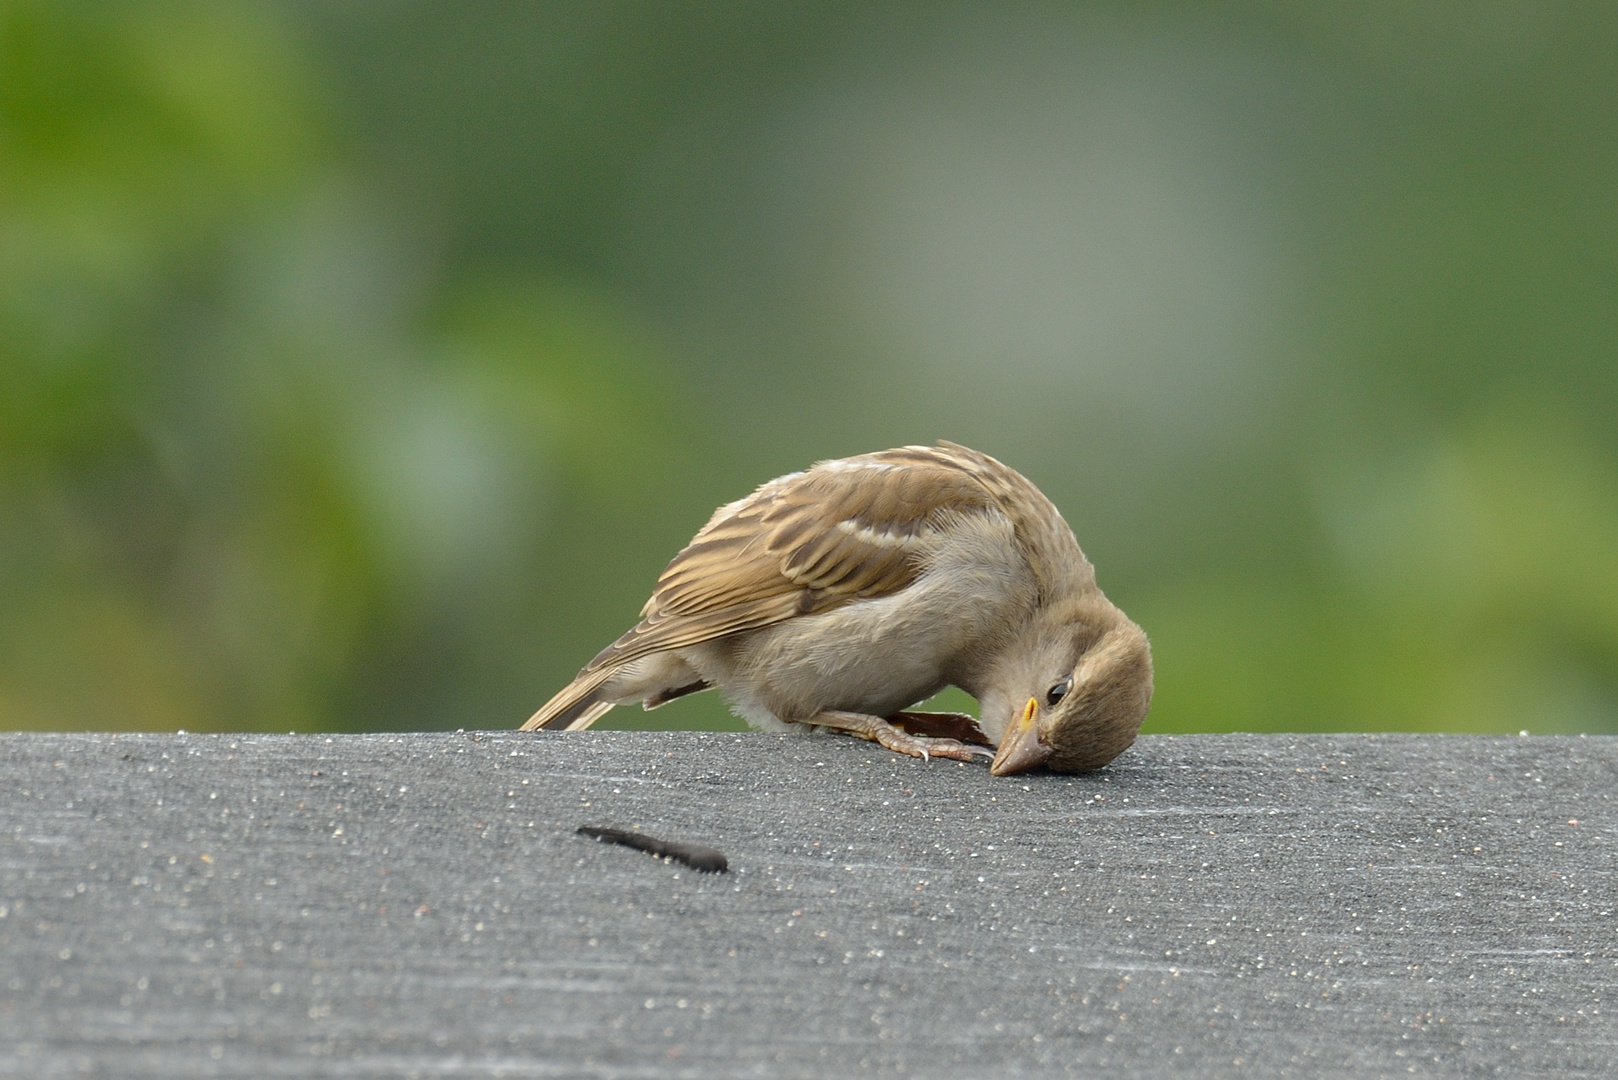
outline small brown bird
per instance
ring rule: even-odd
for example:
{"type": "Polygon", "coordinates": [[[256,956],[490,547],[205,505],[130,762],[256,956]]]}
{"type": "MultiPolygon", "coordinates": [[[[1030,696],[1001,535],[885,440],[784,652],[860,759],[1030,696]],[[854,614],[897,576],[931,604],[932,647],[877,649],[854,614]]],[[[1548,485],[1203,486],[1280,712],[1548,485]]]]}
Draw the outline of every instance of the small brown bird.
{"type": "Polygon", "coordinates": [[[911,446],[830,461],[770,481],[745,498],[721,507],[663,572],[638,624],[604,650],[522,727],[585,729],[616,704],[638,701],[648,710],[687,694],[717,687],[738,714],[760,730],[783,730],[803,724],[845,732],[912,756],[969,759],[996,745],[990,772],[1004,776],[1040,767],[1078,772],[1102,767],[1132,744],[1149,706],[1153,686],[1150,652],[1145,633],[1103,595],[1075,537],[1053,504],[1024,476],[984,454],[945,441],[937,447],[911,446]],[[951,684],[979,699],[981,723],[963,714],[905,711],[951,684]]]}

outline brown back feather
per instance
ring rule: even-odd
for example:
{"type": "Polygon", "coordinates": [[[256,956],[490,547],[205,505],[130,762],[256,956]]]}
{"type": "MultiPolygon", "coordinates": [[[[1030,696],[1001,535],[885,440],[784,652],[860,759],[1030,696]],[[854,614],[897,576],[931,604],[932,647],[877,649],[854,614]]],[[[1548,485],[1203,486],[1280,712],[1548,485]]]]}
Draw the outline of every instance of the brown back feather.
{"type": "Polygon", "coordinates": [[[779,622],[797,615],[825,612],[858,599],[889,595],[909,585],[917,576],[929,534],[949,515],[1001,512],[995,494],[981,479],[978,456],[952,448],[906,447],[818,465],[767,483],[745,499],[722,507],[665,569],[643,611],[643,620],[591,661],[584,672],[617,667],[654,652],[683,647],[779,622]]]}

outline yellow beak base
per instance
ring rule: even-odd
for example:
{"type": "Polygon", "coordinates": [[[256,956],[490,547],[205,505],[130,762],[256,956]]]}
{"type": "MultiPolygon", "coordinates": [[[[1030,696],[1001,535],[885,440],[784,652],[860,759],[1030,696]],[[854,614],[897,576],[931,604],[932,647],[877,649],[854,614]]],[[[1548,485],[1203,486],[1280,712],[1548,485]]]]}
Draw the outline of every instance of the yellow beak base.
{"type": "Polygon", "coordinates": [[[998,776],[1012,775],[1032,770],[1044,764],[1055,751],[1039,738],[1035,719],[1038,708],[1037,699],[1030,698],[1020,718],[1011,725],[1000,743],[990,767],[991,774],[998,776]]]}

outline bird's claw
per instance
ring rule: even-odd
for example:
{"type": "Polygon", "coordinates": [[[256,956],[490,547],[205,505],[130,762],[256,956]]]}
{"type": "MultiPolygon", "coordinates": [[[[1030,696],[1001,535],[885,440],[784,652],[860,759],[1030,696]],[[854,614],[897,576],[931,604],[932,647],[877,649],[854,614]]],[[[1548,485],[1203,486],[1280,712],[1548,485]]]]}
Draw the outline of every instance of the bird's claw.
{"type": "Polygon", "coordinates": [[[906,741],[909,745],[888,746],[889,749],[919,757],[925,761],[937,757],[969,762],[977,758],[992,759],[995,754],[992,750],[946,738],[925,738],[907,735],[906,741]]]}
{"type": "Polygon", "coordinates": [[[893,752],[928,760],[935,756],[968,762],[978,757],[993,758],[993,750],[946,737],[928,737],[909,733],[881,718],[864,714],[828,710],[817,715],[808,723],[874,742],[893,752]]]}

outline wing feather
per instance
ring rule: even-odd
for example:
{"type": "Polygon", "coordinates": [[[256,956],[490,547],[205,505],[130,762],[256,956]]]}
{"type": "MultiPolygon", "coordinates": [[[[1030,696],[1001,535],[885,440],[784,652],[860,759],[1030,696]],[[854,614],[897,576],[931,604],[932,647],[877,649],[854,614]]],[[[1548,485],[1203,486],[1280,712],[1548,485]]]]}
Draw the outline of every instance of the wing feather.
{"type": "Polygon", "coordinates": [[[930,536],[947,516],[976,512],[999,512],[996,500],[977,474],[976,464],[945,448],[909,447],[830,462],[769,482],[744,499],[721,508],[666,568],[643,611],[642,621],[592,660],[584,671],[615,668],[654,652],[683,647],[901,590],[917,577],[930,536]]]}

